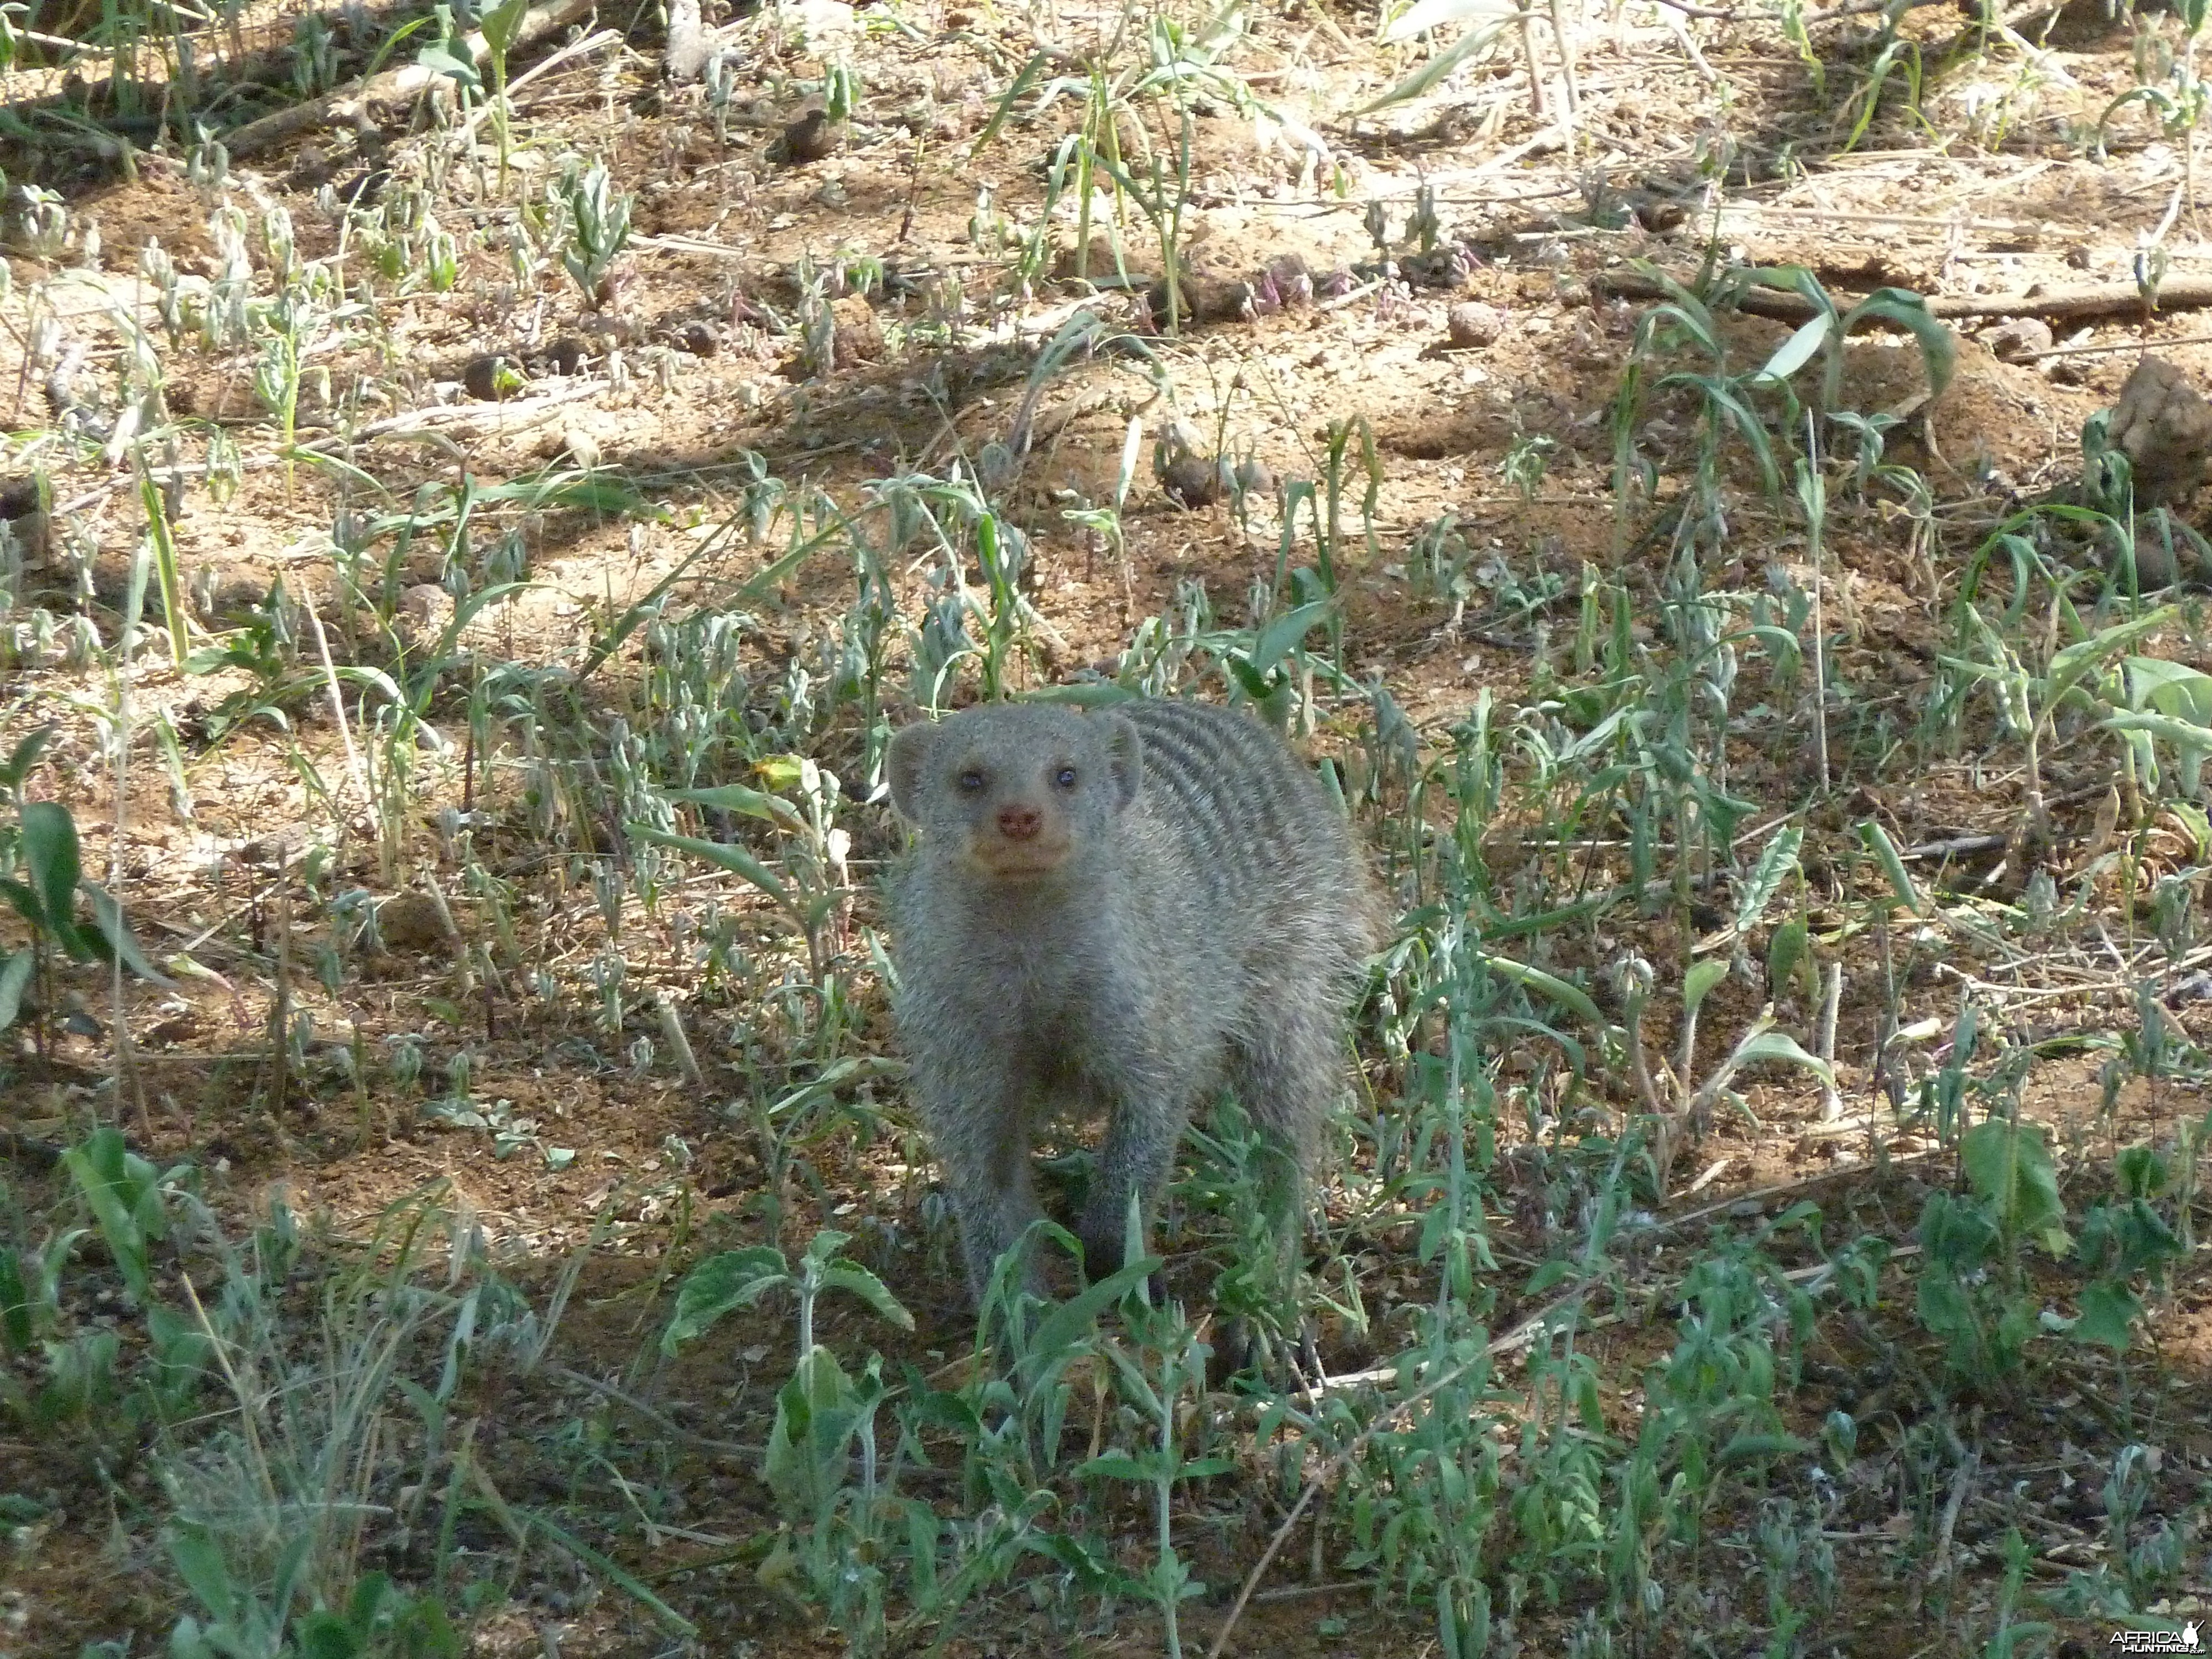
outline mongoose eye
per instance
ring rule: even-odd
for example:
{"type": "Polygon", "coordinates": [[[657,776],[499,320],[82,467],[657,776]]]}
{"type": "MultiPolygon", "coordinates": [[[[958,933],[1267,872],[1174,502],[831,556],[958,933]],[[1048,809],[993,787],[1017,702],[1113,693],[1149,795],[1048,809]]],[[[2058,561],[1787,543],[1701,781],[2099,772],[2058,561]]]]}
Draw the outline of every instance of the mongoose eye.
{"type": "Polygon", "coordinates": [[[1055,783],[1063,789],[1073,788],[1077,781],[1077,775],[1075,769],[1070,767],[1062,767],[1055,775],[1055,783]]]}
{"type": "Polygon", "coordinates": [[[979,793],[984,787],[984,777],[979,770],[969,769],[959,774],[958,782],[960,788],[966,793],[979,793]]]}

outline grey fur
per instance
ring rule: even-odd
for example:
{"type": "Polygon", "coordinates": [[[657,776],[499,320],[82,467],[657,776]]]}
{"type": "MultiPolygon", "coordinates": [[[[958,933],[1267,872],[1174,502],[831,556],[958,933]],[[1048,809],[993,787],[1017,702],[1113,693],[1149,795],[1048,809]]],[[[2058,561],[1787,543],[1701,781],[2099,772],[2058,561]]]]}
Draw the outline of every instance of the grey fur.
{"type": "MultiPolygon", "coordinates": [[[[1120,1263],[1130,1192],[1149,1214],[1192,1110],[1225,1085],[1304,1171],[1341,1081],[1346,1003],[1381,930],[1374,886],[1342,812],[1278,737],[1249,718],[1195,702],[1139,700],[1091,715],[1048,705],[992,705],[899,732],[887,762],[893,804],[921,832],[917,852],[893,884],[891,915],[901,988],[896,1012],[919,1104],[958,1215],[971,1290],[980,1299],[997,1258],[1038,1214],[1030,1155],[1035,1130],[1055,1107],[1107,1115],[1100,1171],[1077,1228],[1093,1276],[1120,1263]]],[[[1282,1219],[1293,1230],[1298,1210],[1292,1185],[1282,1219]]]]}

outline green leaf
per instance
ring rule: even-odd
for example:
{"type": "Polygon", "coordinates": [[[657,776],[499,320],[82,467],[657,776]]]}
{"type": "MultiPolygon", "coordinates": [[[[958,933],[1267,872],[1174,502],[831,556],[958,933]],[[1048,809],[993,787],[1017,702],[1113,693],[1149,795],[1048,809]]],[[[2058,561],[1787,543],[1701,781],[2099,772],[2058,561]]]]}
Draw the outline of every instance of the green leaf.
{"type": "Polygon", "coordinates": [[[2136,1146],[2121,1149],[2115,1160],[2115,1171],[2121,1191],[2132,1199],[2149,1200],[2159,1196],[2165,1189],[2170,1175],[2165,1159],[2150,1146],[2136,1146]]]}
{"type": "Polygon", "coordinates": [[[1790,984],[1801,968],[1807,969],[1806,977],[1810,980],[1809,927],[1802,918],[1794,918],[1777,927],[1769,945],[1767,962],[1769,994],[1778,996],[1790,984]]]}
{"type": "Polygon", "coordinates": [[[1904,906],[1916,915],[1924,915],[1927,908],[1905,868],[1899,851],[1878,821],[1863,819],[1858,827],[1862,843],[1875,853],[1882,864],[1896,896],[1904,906]]]}
{"type": "Polygon", "coordinates": [[[104,888],[88,880],[80,882],[80,890],[89,901],[94,924],[91,930],[79,929],[96,946],[106,945],[100,954],[110,961],[119,958],[125,967],[139,978],[166,989],[177,989],[175,982],[156,969],[143,952],[131,932],[119,905],[104,888]]]}
{"type": "Polygon", "coordinates": [[[909,1333],[915,1328],[913,1316],[872,1271],[849,1261],[833,1261],[822,1270],[821,1282],[823,1288],[842,1289],[862,1298],[878,1315],[909,1333]]]}
{"type": "Polygon", "coordinates": [[[236,1597],[221,1549],[203,1528],[193,1523],[177,1522],[167,1530],[166,1542],[180,1575],[207,1612],[218,1623],[228,1623],[235,1609],[236,1597]]]}
{"type": "Polygon", "coordinates": [[[0,788],[10,793],[19,789],[43,750],[58,731],[58,723],[49,721],[34,729],[16,744],[5,763],[0,765],[0,788]]]}
{"type": "Polygon", "coordinates": [[[1785,382],[1817,353],[1836,329],[1836,319],[1830,313],[1820,313],[1799,327],[1757,372],[1756,379],[1785,382]]]}
{"type": "Polygon", "coordinates": [[[2170,745],[2185,770],[2193,773],[2212,750],[2212,730],[2191,720],[2154,712],[2124,711],[2115,713],[2100,723],[2103,728],[2118,732],[2140,733],[2170,745]]]}
{"type": "Polygon", "coordinates": [[[2101,1279],[2083,1285],[2079,1299],[2081,1312],[2069,1333],[2077,1342],[2102,1346],[2124,1353],[2133,1346],[2133,1323],[2144,1312],[2142,1302],[2122,1283],[2101,1279]]]}
{"type": "Polygon", "coordinates": [[[1333,599],[1325,599],[1298,606],[1273,621],[1258,634],[1249,654],[1250,667],[1264,675],[1304,638],[1312,629],[1323,624],[1337,602],[1333,599]]]}
{"type": "Polygon", "coordinates": [[[795,805],[780,796],[736,783],[713,788],[668,791],[665,799],[735,812],[765,820],[777,822],[793,829],[803,829],[805,822],[795,805]]]}
{"type": "Polygon", "coordinates": [[[1063,1354],[1094,1325],[1098,1315],[1144,1283],[1164,1262],[1161,1257],[1153,1255],[1127,1263],[1114,1273],[1090,1285],[1075,1297],[1058,1304],[1041,1321],[1021,1361],[1024,1372],[1039,1370],[1042,1362],[1063,1354]]]}
{"type": "Polygon", "coordinates": [[[27,945],[0,962],[0,1031],[12,1025],[20,1014],[22,997],[29,983],[35,964],[35,951],[27,945]]]}
{"type": "Polygon", "coordinates": [[[797,913],[796,902],[783,882],[750,854],[738,846],[670,833],[634,820],[624,826],[631,836],[697,857],[745,879],[787,911],[797,913]]]}
{"type": "Polygon", "coordinates": [[[688,1273],[678,1289],[673,1315],[660,1342],[663,1353],[673,1355],[681,1345],[701,1335],[728,1311],[757,1304],[763,1295],[793,1283],[788,1263],[781,1250],[765,1245],[721,1253],[701,1261],[688,1273]]]}
{"type": "Polygon", "coordinates": [[[325,1608],[307,1613],[295,1623],[295,1632],[301,1659],[357,1659],[366,1650],[352,1624],[325,1608]]]}
{"type": "Polygon", "coordinates": [[[1979,1329],[1972,1304],[1959,1281],[1946,1272],[1929,1270],[1920,1274],[1916,1297],[1916,1310],[1923,1328],[1946,1342],[1955,1361],[1963,1358],[1967,1364],[1979,1341],[1979,1329]]]}
{"type": "Polygon", "coordinates": [[[478,27],[490,52],[503,59],[514,43],[520,25],[529,7],[529,0],[500,0],[500,3],[479,13],[478,27]]]}
{"type": "Polygon", "coordinates": [[[1941,394],[1951,381],[1955,361],[1956,342],[1951,331],[1928,310],[1924,297],[1908,290],[1890,287],[1875,290],[1844,315],[1839,332],[1846,337],[1856,324],[1870,319],[1887,323],[1912,334],[1919,346],[1931,393],[1941,394]]]}
{"type": "Polygon", "coordinates": [[[20,1356],[28,1352],[33,1336],[30,1295],[21,1271],[21,1257],[13,1247],[0,1247],[0,1340],[8,1352],[20,1356]]]}
{"type": "Polygon", "coordinates": [[[1778,1061],[1808,1070],[1826,1082],[1833,1083],[1832,1071],[1828,1063],[1806,1051],[1794,1039],[1778,1030],[1769,1029],[1753,1032],[1740,1043],[1731,1057],[1731,1064],[1738,1066],[1760,1061],[1778,1061]]]}
{"type": "Polygon", "coordinates": [[[1773,896],[1790,872],[1798,867],[1799,853],[1804,834],[1802,824],[1790,823],[1778,830],[1763,849],[1759,862],[1740,895],[1735,927],[1737,933],[1745,933],[1758,926],[1773,896]]]}
{"type": "Polygon", "coordinates": [[[1472,28],[1450,47],[1441,52],[1370,103],[1350,112],[1360,117],[1418,97],[1453,73],[1469,58],[1492,47],[1520,15],[1516,9],[1496,15],[1472,28]]]}
{"type": "Polygon", "coordinates": [[[1735,427],[1750,451],[1759,468],[1763,492],[1770,500],[1779,495],[1780,475],[1770,435],[1763,419],[1744,400],[1736,380],[1722,375],[1680,373],[1668,375],[1658,383],[1660,388],[1678,386],[1692,387],[1701,393],[1707,405],[1707,419],[1717,426],[1723,422],[1714,416],[1724,417],[1725,424],[1735,427]]]}
{"type": "Polygon", "coordinates": [[[1484,953],[1480,958],[1486,968],[1524,988],[1539,991],[1553,1000],[1559,1003],[1601,1031],[1607,1028],[1607,1023],[1594,1001],[1581,989],[1548,972],[1509,958],[1484,953]]]}
{"type": "Polygon", "coordinates": [[[416,65],[434,74],[452,79],[466,88],[476,89],[481,88],[481,78],[472,57],[465,48],[441,40],[424,46],[417,55],[416,65]]]}
{"type": "Polygon", "coordinates": [[[1092,710],[1109,708],[1135,700],[1138,694],[1114,683],[1099,683],[1042,687],[1021,694],[1015,701],[1092,710]]]}
{"type": "Polygon", "coordinates": [[[159,1194],[153,1169],[129,1153],[119,1131],[105,1126],[63,1153],[63,1160],[88,1205],[134,1300],[143,1307],[150,1291],[148,1241],[163,1232],[159,1194]]]}
{"type": "Polygon", "coordinates": [[[1109,1452],[1091,1459],[1078,1467],[1077,1475],[1148,1482],[1152,1478],[1152,1472],[1127,1454],[1109,1452]]]}
{"type": "Polygon", "coordinates": [[[459,600],[442,632],[436,651],[426,659],[410,665],[408,675],[410,703],[418,715],[425,712],[444,669],[458,660],[458,648],[463,635],[478,614],[490,605],[537,586],[526,580],[497,583],[471,593],[459,600]]]}
{"type": "MultiPolygon", "coordinates": [[[[516,1512],[498,1503],[497,1489],[478,1477],[486,1507],[493,1509],[519,1540],[532,1529],[542,1533],[592,1571],[605,1577],[653,1613],[668,1628],[688,1640],[697,1638],[697,1626],[671,1607],[635,1574],[547,1517],[543,1509],[516,1512]]],[[[439,1607],[426,1597],[416,1603],[418,1613],[427,1602],[433,1611],[422,1614],[418,1621],[424,1639],[420,1650],[425,1659],[461,1659],[462,1644],[439,1607]]]]}
{"type": "Polygon", "coordinates": [[[1010,115],[1016,102],[1042,78],[1044,72],[1054,62],[1054,54],[1041,49],[1024,63],[1009,83],[992,116],[979,133],[970,151],[971,161],[994,138],[1010,115]]]}
{"type": "Polygon", "coordinates": [[[66,807],[51,800],[26,803],[21,809],[21,843],[44,927],[70,955],[80,960],[88,959],[89,952],[74,925],[75,893],[82,874],[78,839],[72,816],[66,807]]]}
{"type": "Polygon", "coordinates": [[[2045,708],[2055,708],[2072,689],[2100,669],[2107,659],[2147,635],[2172,623],[2179,613],[2179,606],[2166,604],[2136,617],[2115,624],[2087,639],[2078,641],[2054,653],[2045,677],[2045,708]]]}
{"type": "Polygon", "coordinates": [[[1747,1463],[1768,1463],[1777,1459],[1799,1457],[1813,1449],[1809,1443],[1788,1433],[1741,1433],[1731,1439],[1717,1453],[1716,1461],[1718,1467],[1728,1468],[1747,1463]]]}
{"type": "Polygon", "coordinates": [[[1960,1163],[1972,1188],[1990,1207],[1999,1229],[2010,1239],[2035,1238],[2055,1255],[2069,1247],[2061,1224],[2065,1213],[2052,1161],[2039,1126],[1991,1118],[1972,1127],[1960,1140],[1960,1163]]]}
{"type": "Polygon", "coordinates": [[[2162,659],[2132,656],[2123,659],[2121,665],[2128,691],[2130,708],[2139,710],[2148,708],[2187,720],[2200,726],[2212,727],[2212,677],[2187,665],[2162,659]]]}
{"type": "Polygon", "coordinates": [[[1682,996],[1685,1014],[1694,1012],[1710,992],[1727,977],[1729,964],[1726,960],[1715,958],[1697,962],[1691,966],[1685,977],[1682,996]]]}
{"type": "Polygon", "coordinates": [[[873,1416],[884,1396],[879,1356],[871,1356],[866,1370],[858,1380],[846,1373],[832,1349],[818,1344],[801,1356],[793,1375],[777,1395],[777,1411],[763,1462],[763,1477],[789,1519],[815,1516],[846,1485],[852,1438],[861,1425],[873,1416]]]}

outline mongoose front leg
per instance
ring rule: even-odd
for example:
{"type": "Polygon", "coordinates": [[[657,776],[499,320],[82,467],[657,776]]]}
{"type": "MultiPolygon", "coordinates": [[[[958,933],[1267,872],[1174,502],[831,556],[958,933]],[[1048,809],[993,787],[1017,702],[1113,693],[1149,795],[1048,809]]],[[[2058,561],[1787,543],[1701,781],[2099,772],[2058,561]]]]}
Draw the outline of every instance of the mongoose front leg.
{"type": "Polygon", "coordinates": [[[1078,1232],[1085,1250],[1086,1273],[1093,1283],[1124,1266],[1127,1220],[1131,1194],[1137,1194],[1142,1222],[1142,1249],[1149,1255],[1149,1231],[1158,1195],[1166,1179],[1189,1112],[1186,1099],[1163,1091],[1124,1097],[1115,1103],[1094,1183],[1085,1206],[1078,1232]]]}
{"type": "MultiPolygon", "coordinates": [[[[1040,1211],[1035,1194],[1027,1096],[1022,1079],[1009,1075],[1003,1066],[968,1066],[922,1060],[915,1067],[916,1096],[939,1161],[957,1222],[971,1297],[981,1307],[1000,1256],[1016,1246],[1040,1211]]],[[[1025,1261],[1021,1276],[1026,1288],[1042,1292],[1043,1281],[1036,1262],[1025,1261]]]]}

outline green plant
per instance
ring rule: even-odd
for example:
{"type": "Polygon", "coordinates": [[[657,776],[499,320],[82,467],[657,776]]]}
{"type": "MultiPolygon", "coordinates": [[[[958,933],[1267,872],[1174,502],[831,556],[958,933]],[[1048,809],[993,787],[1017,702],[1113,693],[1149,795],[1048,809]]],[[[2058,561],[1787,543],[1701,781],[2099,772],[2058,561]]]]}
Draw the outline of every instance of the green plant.
{"type": "Polygon", "coordinates": [[[492,72],[491,118],[497,143],[500,188],[504,191],[510,161],[510,108],[507,88],[507,58],[529,6],[529,0],[499,0],[483,10],[478,21],[492,72]]]}
{"type": "MultiPolygon", "coordinates": [[[[1158,319],[1170,335],[1189,319],[1182,247],[1183,219],[1191,191],[1194,106],[1200,100],[1218,101],[1245,113],[1263,107],[1225,60],[1243,38],[1243,19],[1233,11],[1220,12],[1195,31],[1167,9],[1147,13],[1124,7],[1106,37],[1086,51],[1042,46],[1015,75],[974,147],[976,154],[999,134],[1018,103],[1034,89],[1040,111],[1066,97],[1079,104],[1078,125],[1051,157],[1048,182],[1051,198],[1073,191],[1076,204],[1076,275],[1089,277],[1094,204],[1103,178],[1115,204],[1114,258],[1121,264],[1121,221],[1132,206],[1149,222],[1160,250],[1164,273],[1158,319]],[[1146,118],[1163,104],[1176,123],[1171,156],[1162,156],[1150,137],[1146,118]]],[[[1030,256],[1024,279],[1034,275],[1044,246],[1040,234],[1030,256]]]]}
{"type": "MultiPolygon", "coordinates": [[[[1109,1341],[1104,1348],[1122,1395],[1133,1404],[1156,1439],[1148,1446],[1093,1456],[1077,1469],[1079,1476],[1128,1481],[1150,1492],[1155,1525],[1152,1567],[1133,1584],[1161,1611],[1169,1659],[1180,1659],[1182,1652],[1179,1611],[1182,1601],[1205,1593],[1175,1548],[1173,1531],[1177,1483],[1228,1473],[1235,1461],[1217,1455],[1188,1456],[1182,1447],[1186,1390],[1194,1400],[1205,1389],[1206,1346],[1199,1341],[1179,1307],[1154,1309],[1139,1284],[1121,1305],[1128,1343],[1109,1341]]],[[[1141,1259],[1144,1228],[1133,1200],[1127,1230],[1127,1255],[1141,1259]]]]}
{"type": "MultiPolygon", "coordinates": [[[[19,801],[15,845],[26,880],[0,876],[0,892],[32,930],[30,943],[0,959],[0,1030],[12,1025],[21,1014],[27,997],[36,1013],[39,1037],[43,1046],[56,1001],[53,978],[55,953],[75,962],[104,963],[166,988],[172,983],[143,957],[118,904],[104,888],[82,876],[75,819],[67,807],[55,801],[19,801]]],[[[15,788],[46,738],[43,731],[21,740],[12,753],[8,769],[15,788]]]]}
{"type": "Polygon", "coordinates": [[[2072,1244],[2062,1225],[2065,1212],[2043,1133],[2033,1124],[1991,1118],[1967,1131],[1960,1140],[1960,1164],[1967,1183],[1967,1194],[1932,1193],[1924,1207],[1917,1231],[1924,1260],[1916,1303],[1923,1325],[1943,1341],[1954,1375],[2003,1387],[2018,1375],[2027,1345],[2039,1332],[2038,1305],[2026,1282],[2021,1251],[2032,1241],[2056,1257],[2072,1244]]]}
{"type": "Polygon", "coordinates": [[[848,1371],[832,1350],[815,1340],[814,1316],[817,1298],[833,1289],[850,1293],[902,1330],[912,1330],[915,1321],[873,1273],[839,1255],[850,1235],[826,1228],[816,1235],[795,1266],[772,1246],[724,1252],[697,1263],[681,1282],[661,1349],[671,1355],[732,1310],[756,1305],[769,1294],[788,1291],[798,1304],[797,1356],[792,1376],[777,1393],[775,1419],[763,1465],[763,1476],[787,1524],[800,1529],[795,1552],[807,1583],[830,1606],[854,1651],[873,1651],[883,1637],[884,1574],[875,1564],[890,1516],[884,1503],[875,1422],[886,1397],[880,1356],[872,1354],[858,1376],[848,1371]],[[858,1489],[851,1484],[855,1449],[859,1454],[858,1489]]]}
{"type": "Polygon", "coordinates": [[[569,238],[561,252],[562,263],[591,307],[603,307],[613,298],[611,279],[614,264],[629,241],[632,195],[616,191],[605,165],[596,158],[587,164],[572,157],[553,182],[550,191],[563,210],[569,238]]]}

